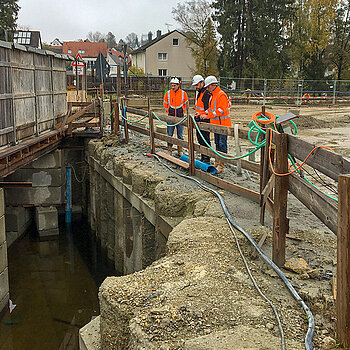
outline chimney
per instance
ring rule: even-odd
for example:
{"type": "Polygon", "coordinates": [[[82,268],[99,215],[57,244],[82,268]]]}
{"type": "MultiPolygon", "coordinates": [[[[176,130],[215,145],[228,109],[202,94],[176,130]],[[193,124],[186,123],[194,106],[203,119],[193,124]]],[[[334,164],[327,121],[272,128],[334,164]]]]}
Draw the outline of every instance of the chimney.
{"type": "Polygon", "coordinates": [[[149,31],[148,34],[148,42],[152,41],[152,36],[153,36],[151,31],[149,31]]]}
{"type": "Polygon", "coordinates": [[[161,35],[161,30],[157,30],[157,37],[158,39],[161,35]]]}

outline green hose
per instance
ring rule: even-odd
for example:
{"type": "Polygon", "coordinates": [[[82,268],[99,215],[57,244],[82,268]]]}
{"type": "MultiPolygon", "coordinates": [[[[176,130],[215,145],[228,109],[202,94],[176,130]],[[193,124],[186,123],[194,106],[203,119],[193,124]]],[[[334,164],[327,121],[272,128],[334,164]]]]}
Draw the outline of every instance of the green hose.
{"type": "Polygon", "coordinates": [[[222,158],[230,160],[235,160],[239,159],[244,158],[254,153],[259,149],[265,145],[265,140],[263,140],[259,146],[256,146],[256,148],[248,153],[240,156],[234,157],[228,157],[223,155],[219,153],[213,148],[211,146],[205,139],[202,134],[197,123],[192,115],[190,115],[193,120],[195,126],[199,134],[200,135],[207,146],[208,147],[216,154],[222,158]]]}

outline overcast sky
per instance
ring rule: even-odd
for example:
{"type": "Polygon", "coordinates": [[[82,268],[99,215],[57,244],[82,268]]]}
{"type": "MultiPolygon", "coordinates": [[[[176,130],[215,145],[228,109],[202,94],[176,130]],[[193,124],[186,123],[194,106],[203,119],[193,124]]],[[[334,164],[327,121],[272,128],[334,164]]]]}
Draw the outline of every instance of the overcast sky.
{"type": "Polygon", "coordinates": [[[167,32],[167,27],[165,23],[173,24],[169,28],[172,30],[179,27],[173,19],[171,12],[173,7],[185,0],[68,0],[19,0],[20,10],[17,25],[29,27],[32,30],[40,30],[43,42],[49,43],[57,37],[62,41],[73,41],[79,39],[85,39],[88,33],[97,31],[106,34],[110,31],[116,36],[117,40],[124,39],[130,32],[135,32],[140,39],[141,34],[146,34],[151,30],[154,34],[159,28],[163,33],[167,32]]]}

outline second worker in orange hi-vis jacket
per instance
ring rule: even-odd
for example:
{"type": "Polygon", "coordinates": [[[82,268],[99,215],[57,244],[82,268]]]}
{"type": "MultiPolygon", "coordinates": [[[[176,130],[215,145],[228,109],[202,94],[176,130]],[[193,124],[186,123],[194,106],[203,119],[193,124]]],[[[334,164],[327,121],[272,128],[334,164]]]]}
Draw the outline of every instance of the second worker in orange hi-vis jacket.
{"type": "MultiPolygon", "coordinates": [[[[230,102],[225,92],[218,86],[218,82],[215,76],[208,76],[205,80],[204,85],[212,95],[209,104],[209,108],[207,112],[207,118],[210,119],[210,123],[212,124],[230,127],[232,126],[230,115],[230,102]]],[[[216,146],[216,150],[227,154],[227,135],[220,134],[214,133],[214,137],[216,146]]],[[[216,160],[215,165],[218,170],[218,174],[224,170],[224,162],[221,158],[220,160],[216,160]]]]}
{"type": "MultiPolygon", "coordinates": [[[[183,118],[185,116],[186,110],[188,107],[188,97],[187,93],[180,88],[180,81],[178,77],[174,77],[170,79],[171,89],[165,93],[164,98],[163,105],[168,115],[171,116],[183,118]]],[[[184,125],[178,125],[174,126],[168,123],[167,130],[167,135],[172,137],[176,126],[177,132],[177,138],[183,140],[183,133],[184,125]]],[[[168,142],[168,153],[172,156],[172,144],[168,142]]],[[[180,157],[183,154],[181,146],[178,146],[178,153],[180,157]]]]}

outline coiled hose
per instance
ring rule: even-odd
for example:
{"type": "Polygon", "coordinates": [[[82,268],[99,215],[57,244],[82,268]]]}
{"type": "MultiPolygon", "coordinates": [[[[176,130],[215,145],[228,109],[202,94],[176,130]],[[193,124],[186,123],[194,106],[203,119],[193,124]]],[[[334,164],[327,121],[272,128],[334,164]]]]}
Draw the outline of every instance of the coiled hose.
{"type": "Polygon", "coordinates": [[[213,194],[219,199],[221,205],[227,219],[232,226],[244,235],[251,245],[256,249],[259,254],[268,265],[272,267],[288,289],[296,301],[300,303],[303,309],[307,316],[308,320],[308,330],[305,337],[305,350],[313,350],[312,340],[314,332],[315,324],[313,314],[309,308],[299,295],[286,277],[277,265],[270,259],[249,234],[232,219],[229,213],[225,203],[221,195],[216,191],[206,186],[198,180],[190,176],[180,173],[176,171],[166,164],[162,162],[158,156],[154,154],[150,155],[155,158],[163,165],[171,171],[176,174],[182,177],[196,182],[198,186],[204,190],[213,194]]]}

